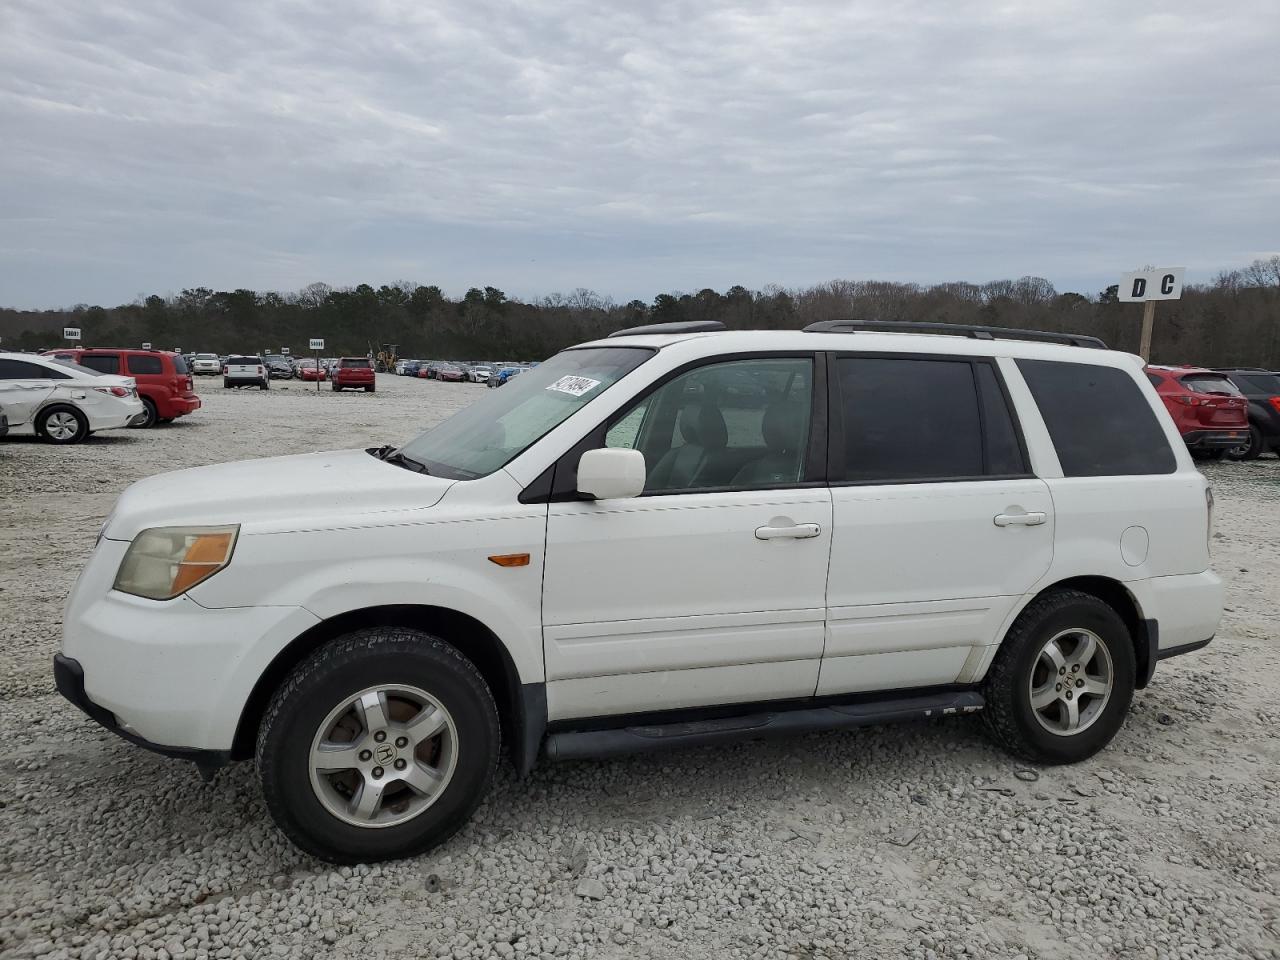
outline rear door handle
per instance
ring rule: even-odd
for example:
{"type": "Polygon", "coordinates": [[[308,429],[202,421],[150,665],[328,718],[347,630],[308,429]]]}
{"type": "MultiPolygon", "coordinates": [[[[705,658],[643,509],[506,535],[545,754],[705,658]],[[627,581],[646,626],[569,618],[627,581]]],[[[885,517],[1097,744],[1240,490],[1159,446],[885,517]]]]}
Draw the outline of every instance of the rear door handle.
{"type": "Polygon", "coordinates": [[[755,529],[755,538],[762,540],[768,540],[788,538],[795,539],[813,538],[819,536],[821,531],[820,525],[816,523],[802,523],[789,526],[762,526],[755,529]]]}
{"type": "Polygon", "coordinates": [[[996,526],[1003,527],[1011,525],[1022,525],[1031,526],[1045,523],[1047,516],[1045,512],[1029,512],[1020,514],[999,514],[992,519],[996,526]]]}

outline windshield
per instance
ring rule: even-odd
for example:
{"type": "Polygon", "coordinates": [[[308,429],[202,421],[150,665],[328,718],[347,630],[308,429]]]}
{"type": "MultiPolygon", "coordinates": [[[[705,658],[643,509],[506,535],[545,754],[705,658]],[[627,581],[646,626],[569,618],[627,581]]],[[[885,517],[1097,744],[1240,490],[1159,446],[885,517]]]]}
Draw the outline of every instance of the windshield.
{"type": "Polygon", "coordinates": [[[98,377],[103,375],[103,371],[98,370],[85,366],[79,364],[71,360],[58,358],[46,358],[61,367],[69,369],[85,376],[98,377]]]}
{"type": "Polygon", "coordinates": [[[487,391],[485,396],[444,422],[426,431],[400,449],[403,455],[426,466],[431,474],[454,479],[472,479],[490,474],[515,458],[533,443],[654,354],[649,348],[625,347],[566,350],[494,391],[487,391]]]}

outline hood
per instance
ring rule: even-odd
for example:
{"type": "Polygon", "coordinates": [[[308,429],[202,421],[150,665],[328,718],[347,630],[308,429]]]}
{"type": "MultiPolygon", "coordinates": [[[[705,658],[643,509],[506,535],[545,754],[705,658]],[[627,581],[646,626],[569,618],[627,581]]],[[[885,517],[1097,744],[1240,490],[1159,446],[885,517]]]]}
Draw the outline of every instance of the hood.
{"type": "Polygon", "coordinates": [[[242,534],[278,532],[368,523],[433,507],[455,481],[416,473],[384,462],[360,449],[251,460],[180,470],[148,478],[133,484],[121,495],[104,529],[104,537],[117,540],[132,540],[141,530],[156,526],[242,524],[242,534]]]}

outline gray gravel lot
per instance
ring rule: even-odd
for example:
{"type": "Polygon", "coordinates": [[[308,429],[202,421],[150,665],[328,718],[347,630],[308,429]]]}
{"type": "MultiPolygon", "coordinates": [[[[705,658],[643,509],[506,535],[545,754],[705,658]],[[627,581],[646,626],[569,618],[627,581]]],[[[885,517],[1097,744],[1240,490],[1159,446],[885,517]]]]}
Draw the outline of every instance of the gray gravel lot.
{"type": "Polygon", "coordinates": [[[1228,611],[1218,638],[1203,653],[1162,663],[1116,742],[1098,757],[1076,767],[1029,769],[989,745],[977,717],[814,735],[798,739],[595,763],[543,764],[524,782],[506,773],[471,825],[431,855],[384,866],[333,869],[288,846],[266,816],[251,765],[239,764],[203,785],[192,766],[148,754],[102,731],[54,693],[50,672],[65,597],[114,499],[130,482],[161,471],[234,459],[399,441],[478,396],[483,387],[382,377],[373,396],[274,383],[271,393],[223,391],[215,379],[198,383],[205,409],[171,427],[106,433],[76,448],[0,440],[0,892],[0,955],[7,957],[552,957],[1135,957],[1280,957],[1280,655],[1280,461],[1208,466],[1219,503],[1214,565],[1228,580],[1228,611]]]}

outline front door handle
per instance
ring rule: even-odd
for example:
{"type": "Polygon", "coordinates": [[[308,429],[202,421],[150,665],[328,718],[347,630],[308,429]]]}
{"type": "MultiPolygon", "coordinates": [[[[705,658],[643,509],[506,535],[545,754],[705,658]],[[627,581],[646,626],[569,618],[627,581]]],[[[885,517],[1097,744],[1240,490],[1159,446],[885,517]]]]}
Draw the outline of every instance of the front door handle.
{"type": "Polygon", "coordinates": [[[819,536],[821,531],[820,525],[816,523],[803,523],[787,526],[762,526],[755,529],[755,538],[762,540],[768,540],[789,538],[794,539],[800,539],[811,538],[819,536]]]}
{"type": "Polygon", "coordinates": [[[1028,512],[1019,514],[998,514],[992,519],[995,525],[1001,527],[1012,525],[1020,525],[1033,526],[1045,523],[1047,516],[1045,512],[1028,512]]]}

